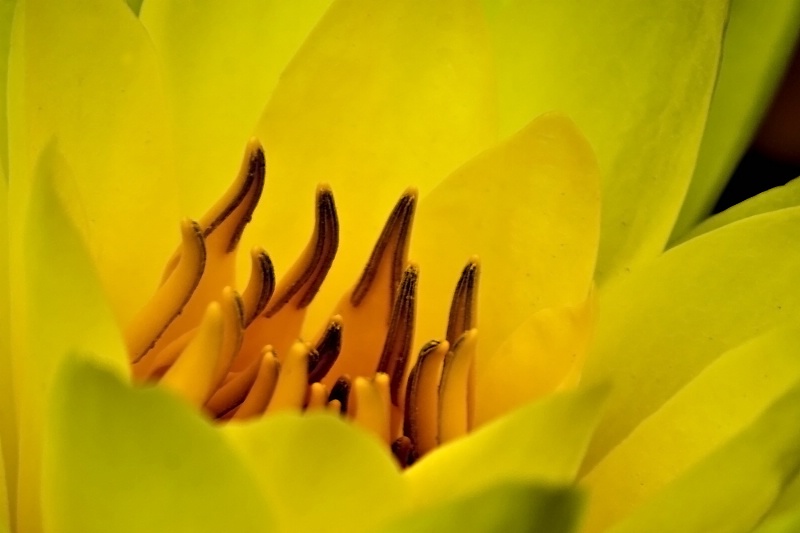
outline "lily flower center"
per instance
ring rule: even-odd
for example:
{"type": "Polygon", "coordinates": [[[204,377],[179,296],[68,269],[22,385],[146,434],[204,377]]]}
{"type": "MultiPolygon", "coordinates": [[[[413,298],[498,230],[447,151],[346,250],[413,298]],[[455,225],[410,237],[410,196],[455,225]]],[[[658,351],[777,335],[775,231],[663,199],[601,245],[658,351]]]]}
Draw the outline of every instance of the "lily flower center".
{"type": "Polygon", "coordinates": [[[333,194],[327,185],[317,187],[314,232],[305,250],[278,283],[269,255],[261,248],[252,249],[250,280],[240,293],[235,287],[236,254],[240,238],[259,201],[265,182],[265,155],[258,142],[249,143],[239,175],[231,187],[200,221],[184,220],[181,225],[182,243],[167,264],[160,286],[124,331],[133,378],[140,383],[157,383],[172,390],[219,423],[255,418],[285,410],[324,410],[360,425],[384,440],[403,467],[440,444],[466,434],[472,426],[473,364],[477,338],[478,260],[470,258],[456,285],[444,338],[427,342],[418,353],[413,350],[419,268],[407,260],[417,196],[415,189],[408,189],[395,205],[359,277],[351,289],[346,292],[317,337],[309,340],[300,337],[307,308],[312,304],[333,263],[339,245],[339,224],[333,194]]]}

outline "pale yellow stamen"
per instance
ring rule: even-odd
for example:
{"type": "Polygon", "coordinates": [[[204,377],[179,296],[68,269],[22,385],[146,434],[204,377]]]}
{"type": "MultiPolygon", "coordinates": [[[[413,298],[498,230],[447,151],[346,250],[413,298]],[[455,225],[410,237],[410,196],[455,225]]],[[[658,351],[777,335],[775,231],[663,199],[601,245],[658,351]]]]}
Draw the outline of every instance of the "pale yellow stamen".
{"type": "Polygon", "coordinates": [[[438,443],[438,389],[444,357],[449,350],[449,343],[445,341],[439,342],[434,341],[422,348],[416,363],[409,376],[405,407],[403,433],[411,439],[420,456],[436,447],[438,443]]]}
{"type": "Polygon", "coordinates": [[[313,383],[309,388],[308,401],[306,407],[307,410],[325,410],[328,405],[328,389],[322,383],[313,383]]]}
{"type": "Polygon", "coordinates": [[[245,419],[257,416],[263,414],[270,402],[275,391],[279,375],[280,365],[271,347],[265,348],[256,378],[243,402],[236,410],[232,418],[235,420],[245,419]]]}
{"type": "Polygon", "coordinates": [[[389,445],[391,441],[390,418],[389,411],[390,407],[389,394],[389,376],[383,373],[377,373],[373,379],[357,377],[353,385],[355,397],[355,408],[351,415],[354,423],[375,434],[389,445]]]}
{"type": "Polygon", "coordinates": [[[473,364],[477,343],[477,329],[471,329],[463,334],[456,342],[450,352],[445,356],[439,388],[438,414],[439,422],[438,433],[440,445],[466,434],[469,429],[469,420],[467,395],[469,386],[469,375],[473,364]]]}
{"type": "Polygon", "coordinates": [[[243,370],[229,374],[221,386],[211,397],[205,404],[206,411],[214,418],[224,418],[229,415],[232,416],[235,412],[234,410],[243,402],[256,379],[262,362],[260,359],[256,359],[243,370]]]}
{"type": "Polygon", "coordinates": [[[309,357],[311,349],[308,345],[300,341],[295,341],[291,347],[282,365],[275,391],[266,412],[271,413],[286,410],[299,410],[303,407],[307,393],[309,357]]]}

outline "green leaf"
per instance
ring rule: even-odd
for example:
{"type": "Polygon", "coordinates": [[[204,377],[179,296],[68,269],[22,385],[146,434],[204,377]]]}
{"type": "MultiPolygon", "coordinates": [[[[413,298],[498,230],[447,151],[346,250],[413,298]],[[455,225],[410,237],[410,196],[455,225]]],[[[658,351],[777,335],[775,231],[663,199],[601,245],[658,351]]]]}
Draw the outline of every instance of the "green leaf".
{"type": "Polygon", "coordinates": [[[576,530],[582,499],[574,489],[539,486],[519,483],[508,483],[491,487],[479,493],[426,508],[404,517],[385,527],[377,529],[375,533],[403,533],[407,532],[436,533],[443,531],[456,531],[464,533],[491,533],[499,531],[506,533],[528,533],[533,532],[568,533],[576,530]]]}
{"type": "Polygon", "coordinates": [[[218,533],[222,531],[272,532],[273,523],[269,507],[252,476],[220,433],[191,407],[161,388],[133,389],[105,370],[79,357],[71,357],[63,364],[49,398],[48,438],[44,451],[44,474],[43,503],[47,532],[66,533],[167,531],[171,533],[218,533]]]}
{"type": "Polygon", "coordinates": [[[732,0],[725,36],[721,66],[695,171],[679,218],[673,231],[673,240],[678,239],[709,214],[721,190],[727,182],[741,155],[751,140],[779,82],[794,48],[794,43],[800,33],[800,0],[732,0]]]}
{"type": "Polygon", "coordinates": [[[512,132],[543,111],[557,110],[572,117],[597,152],[603,179],[602,187],[603,209],[598,278],[601,282],[659,254],[664,248],[681,205],[693,170],[716,75],[728,1],[663,0],[651,1],[625,0],[534,2],[523,0],[487,1],[491,31],[495,43],[502,135],[512,132]]]}
{"type": "Polygon", "coordinates": [[[611,382],[612,388],[607,409],[591,445],[585,471],[595,464],[648,416],[722,353],[784,322],[800,319],[800,294],[796,289],[796,279],[800,266],[800,250],[795,244],[800,221],[800,208],[792,208],[750,218],[703,235],[670,250],[648,266],[599,290],[599,317],[593,351],[588,355],[584,383],[611,382]]]}
{"type": "Polygon", "coordinates": [[[749,427],[731,441],[665,489],[646,504],[636,510],[619,525],[609,530],[609,533],[669,532],[694,533],[747,533],[757,526],[800,465],[800,426],[796,423],[800,415],[800,386],[796,385],[778,400],[749,427]]]}
{"type": "Polygon", "coordinates": [[[242,455],[274,510],[278,530],[287,532],[300,531],[358,532],[365,531],[405,511],[408,506],[407,488],[385,444],[355,427],[329,414],[310,414],[304,415],[271,415],[251,423],[227,425],[223,431],[242,455]]]}
{"type": "Polygon", "coordinates": [[[607,390],[601,386],[590,389],[558,394],[527,405],[478,429],[466,437],[441,446],[425,456],[405,473],[415,505],[422,506],[483,490],[487,487],[510,480],[556,484],[568,484],[574,480],[589,440],[598,420],[607,390]]]}

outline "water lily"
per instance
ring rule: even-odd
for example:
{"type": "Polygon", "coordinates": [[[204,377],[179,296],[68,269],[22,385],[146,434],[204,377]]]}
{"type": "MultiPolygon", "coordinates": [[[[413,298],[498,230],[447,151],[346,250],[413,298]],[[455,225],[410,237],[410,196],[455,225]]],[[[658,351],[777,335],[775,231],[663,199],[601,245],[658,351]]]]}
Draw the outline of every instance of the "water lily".
{"type": "MultiPolygon", "coordinates": [[[[747,130],[757,114],[715,112],[732,90],[725,75],[737,59],[724,59],[716,98],[708,114],[728,7],[725,2],[602,2],[589,10],[580,1],[550,6],[527,3],[317,1],[291,7],[278,2],[132,2],[75,0],[59,7],[43,0],[23,0],[3,8],[8,61],[2,168],[4,302],[0,436],[5,466],[0,521],[18,531],[216,531],[394,530],[697,531],[791,527],[796,518],[800,365],[795,360],[797,295],[792,282],[799,258],[789,245],[800,218],[790,188],[746,203],[689,231],[703,207],[740,142],[720,116],[747,130]],[[443,341],[430,352],[441,358],[470,350],[456,387],[438,386],[437,371],[428,384],[429,404],[394,376],[413,377],[415,361],[375,366],[383,353],[412,353],[431,339],[443,341]],[[214,393],[252,368],[271,399],[250,397],[212,407],[214,393]],[[346,370],[361,389],[328,401],[346,361],[362,348],[372,363],[346,370]],[[333,351],[339,358],[309,393],[308,378],[333,351]],[[412,406],[431,426],[396,427],[412,406]],[[692,176],[698,153],[719,172],[692,176]],[[423,457],[404,470],[403,444],[423,457]],[[243,336],[244,348],[228,350],[231,330],[243,336]],[[681,206],[692,222],[674,229],[681,206]],[[341,416],[344,399],[358,404],[341,416]]],[[[726,51],[766,31],[774,43],[792,40],[800,11],[796,1],[761,9],[734,3],[732,21],[759,12],[761,33],[730,23],[726,51]]],[[[779,60],[752,60],[754,93],[773,83],[779,60]]]]}

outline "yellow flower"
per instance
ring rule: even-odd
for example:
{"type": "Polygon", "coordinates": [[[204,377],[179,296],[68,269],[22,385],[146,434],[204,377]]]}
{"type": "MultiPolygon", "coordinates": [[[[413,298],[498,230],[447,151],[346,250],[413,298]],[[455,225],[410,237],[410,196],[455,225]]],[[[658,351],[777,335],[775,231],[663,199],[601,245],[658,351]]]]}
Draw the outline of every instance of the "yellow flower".
{"type": "MultiPolygon", "coordinates": [[[[585,3],[371,1],[241,2],[149,1],[131,8],[116,0],[21,0],[3,6],[4,47],[9,51],[2,157],[2,294],[0,378],[0,425],[6,493],[0,492],[0,531],[8,522],[15,531],[290,531],[511,530],[574,531],[582,501],[568,485],[577,480],[587,489],[585,531],[750,531],[763,519],[792,520],[796,489],[800,365],[791,354],[799,300],[791,282],[800,258],[790,246],[800,213],[754,200],[684,236],[687,242],[662,254],[682,205],[691,224],[701,211],[684,202],[710,103],[727,3],[604,1],[587,10],[585,3]],[[410,256],[420,266],[416,339],[443,338],[454,284],[466,260],[479,253],[482,271],[475,377],[476,431],[432,451],[402,472],[384,443],[329,414],[269,415],[256,422],[215,427],[164,387],[132,387],[127,380],[132,345],[146,338],[130,334],[135,313],[146,305],[174,248],[181,215],[201,216],[227,186],[247,138],[255,133],[268,154],[265,196],[239,246],[264,245],[280,274],[288,271],[312,232],[311,202],[318,182],[329,182],[336,196],[340,241],[336,261],[305,319],[304,337],[313,339],[343,292],[353,287],[394,201],[408,185],[420,188],[410,256]],[[553,390],[573,387],[588,351],[583,388],[551,396],[553,390]],[[555,108],[567,112],[589,139],[560,114],[536,116],[555,108]],[[597,324],[591,294],[594,277],[598,284],[597,324]]],[[[764,13],[783,23],[770,36],[788,41],[800,8],[783,1],[764,13]]],[[[716,175],[691,180],[697,206],[714,190],[716,175]]],[[[192,398],[180,374],[171,387],[192,398]]],[[[722,143],[736,145],[712,122],[722,143]]],[[[184,223],[188,241],[196,228],[184,223]]]]}

